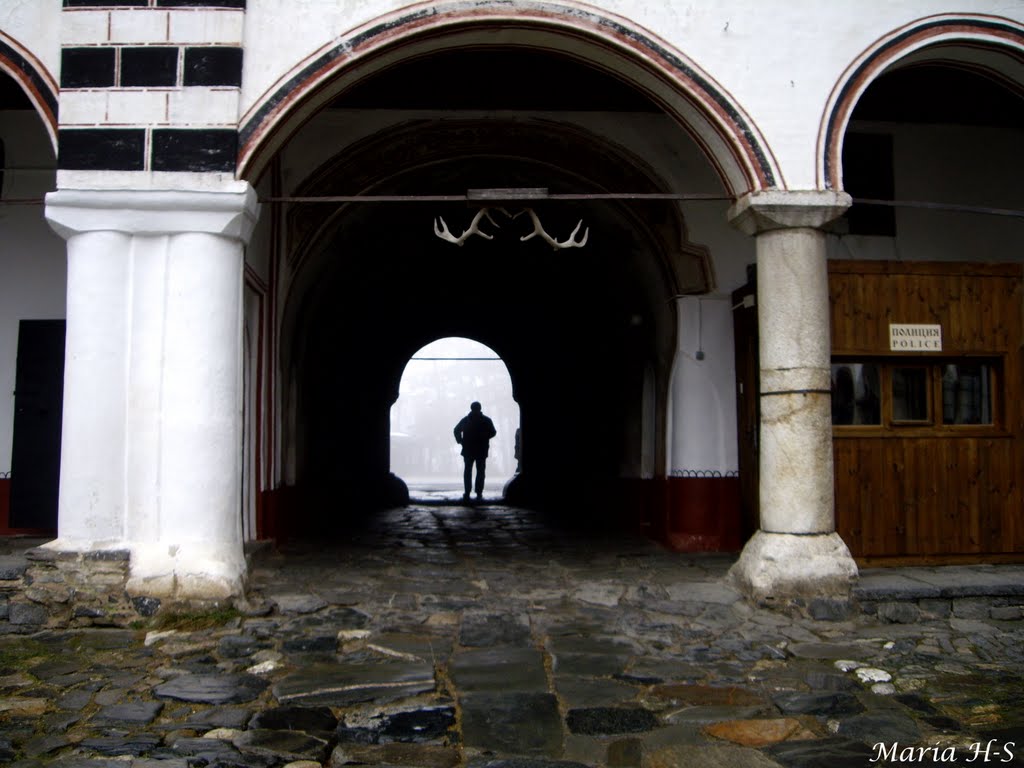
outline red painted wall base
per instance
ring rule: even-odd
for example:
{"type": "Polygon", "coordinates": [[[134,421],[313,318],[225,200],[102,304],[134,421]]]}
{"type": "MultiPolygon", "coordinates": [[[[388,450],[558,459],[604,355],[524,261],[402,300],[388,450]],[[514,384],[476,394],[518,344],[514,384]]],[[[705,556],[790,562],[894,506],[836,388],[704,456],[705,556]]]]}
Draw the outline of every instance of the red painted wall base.
{"type": "Polygon", "coordinates": [[[740,499],[740,486],[738,477],[670,477],[668,481],[666,544],[675,551],[704,552],[710,551],[723,552],[739,551],[744,543],[740,499]]]}
{"type": "Polygon", "coordinates": [[[28,528],[14,528],[10,526],[10,504],[11,478],[0,478],[0,536],[18,536],[51,537],[56,535],[55,530],[28,528]]]}
{"type": "Polygon", "coordinates": [[[257,538],[261,540],[269,539],[280,542],[295,534],[294,526],[289,526],[288,521],[297,508],[297,489],[291,485],[280,488],[262,491],[261,496],[260,513],[257,518],[257,538]]]}
{"type": "Polygon", "coordinates": [[[638,520],[647,535],[676,552],[733,552],[741,549],[746,538],[742,520],[739,478],[735,477],[671,477],[646,480],[623,480],[625,506],[631,520],[638,520]]]}

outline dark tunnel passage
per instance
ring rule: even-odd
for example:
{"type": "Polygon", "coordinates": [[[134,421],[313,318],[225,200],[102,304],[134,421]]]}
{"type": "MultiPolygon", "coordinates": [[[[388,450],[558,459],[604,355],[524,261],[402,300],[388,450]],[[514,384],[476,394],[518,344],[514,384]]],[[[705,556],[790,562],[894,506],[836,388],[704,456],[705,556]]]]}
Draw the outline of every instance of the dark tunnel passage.
{"type": "MultiPolygon", "coordinates": [[[[629,438],[640,415],[644,370],[653,351],[650,327],[654,320],[633,278],[623,270],[600,269],[588,261],[601,257],[581,249],[557,252],[543,244],[519,243],[515,237],[488,242],[478,238],[461,248],[433,239],[430,213],[421,206],[392,212],[410,225],[394,232],[387,257],[360,259],[342,284],[322,289],[335,295],[308,324],[300,400],[306,431],[301,462],[318,508],[394,502],[396,489],[389,477],[388,444],[390,406],[397,398],[400,375],[412,352],[437,337],[457,335],[475,338],[496,350],[508,366],[520,408],[524,450],[516,501],[527,506],[579,494],[582,488],[597,498],[607,498],[610,486],[631,461],[629,438]]],[[[468,213],[456,210],[445,221],[468,220],[468,213]]]]}
{"type": "MultiPolygon", "coordinates": [[[[456,237],[467,228],[480,206],[464,202],[350,203],[321,230],[306,269],[307,284],[291,335],[295,418],[294,451],[303,529],[328,532],[368,510],[405,503],[407,490],[389,466],[389,418],[406,362],[421,346],[444,336],[463,336],[491,347],[507,365],[520,411],[523,447],[520,472],[506,490],[509,504],[556,511],[561,517],[614,518],[623,482],[640,477],[643,447],[664,445],[666,399],[675,341],[674,297],[679,291],[679,273],[694,266],[674,264],[686,239],[670,204],[660,202],[534,200],[498,202],[480,227],[494,239],[471,235],[461,247],[434,236],[435,220],[441,216],[456,237]],[[529,204],[547,232],[563,242],[582,220],[577,239],[589,228],[587,246],[556,249],[538,237],[522,241],[534,228],[528,215],[510,216],[529,204]]],[[[491,141],[504,149],[430,162],[387,181],[387,194],[464,194],[468,189],[546,187],[553,192],[607,189],[577,172],[594,166],[596,148],[570,159],[577,173],[555,164],[559,146],[549,148],[550,162],[511,156],[498,130],[491,141]]],[[[649,189],[652,182],[631,169],[613,183],[649,189]]]]}

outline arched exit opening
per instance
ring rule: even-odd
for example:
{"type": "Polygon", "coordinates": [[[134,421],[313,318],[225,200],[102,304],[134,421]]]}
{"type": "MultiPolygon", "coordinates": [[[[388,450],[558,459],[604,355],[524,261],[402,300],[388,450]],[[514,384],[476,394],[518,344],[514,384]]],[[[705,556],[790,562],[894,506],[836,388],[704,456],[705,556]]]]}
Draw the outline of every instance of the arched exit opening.
{"type": "Polygon", "coordinates": [[[494,423],[498,434],[491,441],[486,464],[485,496],[488,500],[501,499],[505,485],[517,471],[517,432],[519,428],[519,407],[514,398],[511,378],[507,367],[494,350],[474,340],[450,336],[425,345],[411,357],[402,374],[398,399],[391,409],[390,438],[390,471],[407,484],[411,501],[458,499],[463,491],[463,463],[458,446],[453,439],[453,428],[466,413],[471,402],[480,401],[484,412],[494,423]]]}

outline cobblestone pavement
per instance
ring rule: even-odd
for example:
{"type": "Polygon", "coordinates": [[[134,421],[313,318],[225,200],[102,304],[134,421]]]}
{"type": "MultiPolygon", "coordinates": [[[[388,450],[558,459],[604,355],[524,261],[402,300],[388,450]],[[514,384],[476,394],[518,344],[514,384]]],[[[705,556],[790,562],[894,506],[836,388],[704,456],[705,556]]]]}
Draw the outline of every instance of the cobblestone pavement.
{"type": "Polygon", "coordinates": [[[535,514],[495,505],[469,507],[436,505],[390,510],[340,544],[296,544],[265,552],[254,562],[250,598],[209,630],[95,629],[0,637],[0,764],[136,768],[370,766],[416,768],[490,768],[863,767],[888,763],[1022,764],[1024,760],[1024,570],[1018,566],[947,571],[923,569],[865,573],[856,611],[825,602],[807,608],[816,618],[795,618],[749,605],[723,582],[731,557],[673,554],[644,539],[555,530],[535,514]]]}

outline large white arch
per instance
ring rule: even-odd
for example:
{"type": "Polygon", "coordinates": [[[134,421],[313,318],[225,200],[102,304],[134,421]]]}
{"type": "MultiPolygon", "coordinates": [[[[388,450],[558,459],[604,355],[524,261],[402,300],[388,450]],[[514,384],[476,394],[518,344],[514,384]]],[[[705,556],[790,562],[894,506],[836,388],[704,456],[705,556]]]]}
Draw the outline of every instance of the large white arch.
{"type": "Polygon", "coordinates": [[[991,50],[1005,49],[1014,53],[1014,57],[1004,57],[1000,71],[1011,78],[1020,87],[1024,87],[1024,26],[1007,18],[985,15],[946,14],[923,18],[893,30],[877,40],[849,64],[833,88],[823,112],[817,143],[817,178],[819,188],[842,190],[841,158],[843,139],[853,110],[863,93],[884,71],[938,46],[961,44],[983,45],[991,50]]]}
{"type": "Polygon", "coordinates": [[[42,121],[48,133],[54,150],[57,146],[57,137],[58,85],[55,78],[35,56],[20,42],[0,30],[0,70],[13,78],[24,92],[42,121]]]}
{"type": "Polygon", "coordinates": [[[367,76],[403,60],[461,47],[494,45],[531,47],[566,54],[627,82],[661,105],[700,145],[732,194],[783,186],[780,171],[756,125],[734,98],[695,63],[664,41],[629,20],[577,4],[524,1],[513,4],[498,1],[416,4],[351,30],[298,63],[255,100],[240,120],[238,175],[257,179],[271,158],[301,124],[339,94],[367,76]]]}

